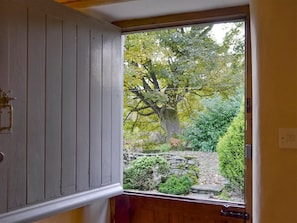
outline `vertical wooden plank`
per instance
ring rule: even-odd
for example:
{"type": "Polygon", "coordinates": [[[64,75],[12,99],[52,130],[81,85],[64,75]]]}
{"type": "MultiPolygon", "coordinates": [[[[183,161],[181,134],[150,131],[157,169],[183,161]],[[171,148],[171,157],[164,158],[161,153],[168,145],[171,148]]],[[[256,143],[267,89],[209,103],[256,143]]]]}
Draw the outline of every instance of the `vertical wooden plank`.
{"type": "Polygon", "coordinates": [[[29,9],[28,22],[28,84],[27,89],[28,93],[27,122],[27,200],[28,204],[44,200],[44,155],[45,141],[44,137],[45,123],[45,16],[43,13],[29,9]]]}
{"type": "MultiPolygon", "coordinates": [[[[0,74],[0,88],[5,89],[9,88],[8,87],[8,77],[9,73],[8,64],[8,30],[7,9],[6,5],[1,5],[0,10],[0,31],[1,29],[0,36],[0,69],[1,73],[0,74]]],[[[7,172],[8,168],[7,167],[8,163],[6,158],[5,156],[4,161],[0,162],[0,168],[1,172],[0,177],[0,213],[2,213],[7,211],[7,172]]],[[[7,139],[8,139],[6,134],[0,134],[0,152],[4,153],[5,155],[6,157],[7,148],[7,139]]]]}
{"type": "Polygon", "coordinates": [[[89,105],[90,101],[89,94],[89,90],[90,58],[90,31],[88,27],[80,26],[78,28],[78,35],[77,68],[77,134],[76,132],[77,141],[77,191],[81,191],[85,190],[89,188],[89,154],[90,150],[89,133],[89,105]]]}
{"type": "Polygon", "coordinates": [[[111,198],[111,204],[110,202],[111,208],[111,222],[132,223],[131,222],[131,209],[130,200],[128,196],[126,195],[122,195],[118,196],[111,198]]]}
{"type": "Polygon", "coordinates": [[[108,185],[111,181],[111,170],[112,162],[111,164],[112,140],[112,92],[111,79],[112,73],[111,75],[112,59],[112,42],[111,37],[112,37],[111,33],[107,32],[103,34],[103,63],[102,86],[102,159],[102,185],[108,185]]]}
{"type": "Polygon", "coordinates": [[[184,223],[183,220],[183,216],[179,213],[169,213],[169,218],[168,216],[169,220],[168,218],[168,223],[184,223]]]}
{"type": "Polygon", "coordinates": [[[93,188],[101,186],[101,174],[102,170],[101,165],[102,160],[101,147],[102,135],[101,131],[102,117],[102,109],[101,105],[102,101],[102,95],[101,91],[102,85],[102,51],[102,34],[96,30],[91,30],[91,73],[90,80],[90,187],[93,188]]]}
{"type": "Polygon", "coordinates": [[[26,107],[27,91],[26,87],[27,79],[27,9],[24,7],[13,7],[13,10],[10,10],[9,21],[10,19],[10,36],[9,40],[10,54],[10,74],[9,83],[12,97],[16,97],[16,100],[12,101],[13,109],[13,127],[11,137],[12,137],[11,144],[7,152],[8,159],[10,164],[8,174],[8,209],[11,210],[26,204],[26,129],[26,107]]]}
{"type": "Polygon", "coordinates": [[[76,65],[77,59],[76,55],[77,51],[77,44],[76,39],[77,33],[77,29],[75,24],[64,20],[63,27],[63,60],[62,95],[62,194],[65,195],[75,192],[76,186],[76,65]]]}
{"type": "MultiPolygon", "coordinates": [[[[142,209],[140,210],[141,216],[141,222],[152,223],[158,222],[163,223],[161,220],[160,222],[158,218],[156,218],[156,212],[152,210],[146,209],[142,209]]],[[[165,223],[167,221],[163,222],[165,223]]]]}
{"type": "Polygon", "coordinates": [[[45,197],[48,199],[60,196],[61,164],[61,85],[62,55],[62,21],[49,15],[47,16],[46,43],[46,127],[45,134],[46,138],[45,151],[46,154],[45,159],[45,197]]]}
{"type": "Polygon", "coordinates": [[[154,221],[152,222],[159,222],[161,223],[165,222],[163,223],[167,222],[165,223],[169,222],[169,218],[168,209],[164,209],[166,208],[163,209],[159,211],[155,210],[153,210],[154,214],[154,221]]]}
{"type": "Polygon", "coordinates": [[[187,223],[196,222],[193,216],[183,216],[183,223],[187,223]]]}
{"type": "Polygon", "coordinates": [[[112,183],[116,183],[121,182],[122,170],[122,162],[123,164],[122,155],[122,145],[123,141],[122,136],[122,122],[123,113],[122,115],[123,108],[123,104],[122,100],[123,96],[123,71],[122,67],[123,67],[122,40],[120,32],[114,31],[112,42],[112,70],[111,74],[112,82],[112,125],[112,159],[111,164],[112,162],[112,183]]]}

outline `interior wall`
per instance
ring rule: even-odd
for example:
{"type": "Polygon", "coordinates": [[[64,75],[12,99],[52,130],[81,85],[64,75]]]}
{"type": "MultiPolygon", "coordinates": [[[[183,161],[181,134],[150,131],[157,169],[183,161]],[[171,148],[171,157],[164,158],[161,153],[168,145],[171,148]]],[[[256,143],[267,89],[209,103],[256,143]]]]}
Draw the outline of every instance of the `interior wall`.
{"type": "Polygon", "coordinates": [[[110,222],[109,217],[109,202],[106,198],[105,200],[101,200],[87,206],[59,214],[34,222],[32,223],[106,223],[110,222]]]}
{"type": "Polygon", "coordinates": [[[290,223],[297,222],[296,206],[297,194],[297,148],[289,149],[279,147],[279,128],[297,128],[297,19],[297,0],[264,0],[260,1],[256,0],[251,0],[251,9],[252,44],[253,64],[253,125],[254,129],[253,134],[254,168],[253,203],[254,223],[276,223],[285,222],[290,223]]]}
{"type": "Polygon", "coordinates": [[[79,208],[81,209],[78,209],[63,213],[47,218],[46,219],[34,222],[35,223],[83,223],[82,218],[83,220],[83,208],[79,208]]]}

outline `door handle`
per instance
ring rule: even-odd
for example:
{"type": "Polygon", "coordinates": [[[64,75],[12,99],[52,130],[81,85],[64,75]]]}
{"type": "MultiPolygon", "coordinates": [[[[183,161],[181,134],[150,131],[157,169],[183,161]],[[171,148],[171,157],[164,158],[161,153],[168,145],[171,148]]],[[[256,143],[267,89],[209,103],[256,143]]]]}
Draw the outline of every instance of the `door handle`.
{"type": "Polygon", "coordinates": [[[5,156],[3,152],[0,152],[0,162],[2,162],[4,160],[5,156]]]}
{"type": "MultiPolygon", "coordinates": [[[[9,95],[8,95],[10,92],[7,93],[0,88],[0,132],[5,131],[11,131],[13,123],[13,109],[12,105],[8,104],[13,100],[15,100],[17,99],[13,97],[9,97],[9,95]],[[4,122],[4,125],[2,122],[2,116],[7,116],[7,115],[4,114],[8,114],[8,120],[9,121],[4,122]]],[[[5,121],[5,118],[4,119],[5,121]]]]}
{"type": "Polygon", "coordinates": [[[222,216],[237,218],[243,219],[245,220],[249,220],[249,216],[250,217],[248,213],[246,212],[237,211],[231,210],[226,210],[230,207],[226,207],[222,208],[220,212],[222,216]]]}

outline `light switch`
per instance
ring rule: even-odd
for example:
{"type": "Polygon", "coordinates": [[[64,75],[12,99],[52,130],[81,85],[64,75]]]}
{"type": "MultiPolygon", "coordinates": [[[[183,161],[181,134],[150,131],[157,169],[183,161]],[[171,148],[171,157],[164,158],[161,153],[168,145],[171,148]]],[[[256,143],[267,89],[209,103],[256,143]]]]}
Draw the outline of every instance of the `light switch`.
{"type": "Polygon", "coordinates": [[[297,128],[280,128],[279,131],[279,147],[282,148],[296,148],[297,150],[297,128]]]}

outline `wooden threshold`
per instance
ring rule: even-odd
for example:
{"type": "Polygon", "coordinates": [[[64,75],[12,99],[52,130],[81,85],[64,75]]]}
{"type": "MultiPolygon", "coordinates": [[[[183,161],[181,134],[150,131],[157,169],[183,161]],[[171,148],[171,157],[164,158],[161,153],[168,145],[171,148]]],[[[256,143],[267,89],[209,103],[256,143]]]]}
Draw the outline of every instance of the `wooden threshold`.
{"type": "Polygon", "coordinates": [[[116,21],[111,23],[121,28],[122,33],[127,33],[140,31],[144,31],[154,29],[173,27],[180,26],[191,25],[205,23],[210,23],[226,21],[244,19],[249,15],[249,5],[239,6],[202,11],[186,13],[176,14],[146,18],[126,20],[120,21],[116,21]]]}

